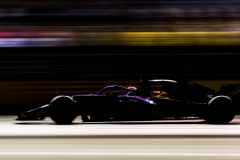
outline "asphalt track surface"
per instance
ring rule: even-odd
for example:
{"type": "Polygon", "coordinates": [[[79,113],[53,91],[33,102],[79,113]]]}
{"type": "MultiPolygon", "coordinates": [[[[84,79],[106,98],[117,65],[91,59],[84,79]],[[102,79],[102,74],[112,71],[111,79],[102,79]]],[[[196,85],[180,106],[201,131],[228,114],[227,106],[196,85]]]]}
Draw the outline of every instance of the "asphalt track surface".
{"type": "Polygon", "coordinates": [[[224,159],[240,159],[240,120],[238,115],[229,125],[217,125],[207,124],[202,120],[165,120],[149,122],[114,122],[82,123],[80,119],[76,119],[72,125],[56,125],[48,118],[44,121],[13,121],[14,116],[0,116],[0,159],[29,159],[33,160],[38,159],[111,159],[189,159],[215,159],[219,160],[224,159]]]}

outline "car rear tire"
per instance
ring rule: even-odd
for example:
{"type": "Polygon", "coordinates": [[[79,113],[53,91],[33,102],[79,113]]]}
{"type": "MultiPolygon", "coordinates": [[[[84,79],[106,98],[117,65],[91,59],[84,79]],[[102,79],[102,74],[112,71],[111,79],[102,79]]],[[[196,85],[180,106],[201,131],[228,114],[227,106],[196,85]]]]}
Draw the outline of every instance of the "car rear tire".
{"type": "Polygon", "coordinates": [[[218,124],[226,124],[228,123],[234,118],[235,114],[235,109],[234,104],[230,98],[226,96],[219,96],[215,97],[209,101],[205,116],[204,117],[204,118],[207,123],[218,124]]]}
{"type": "Polygon", "coordinates": [[[57,124],[71,124],[73,120],[77,117],[76,107],[74,102],[73,101],[71,97],[67,96],[56,96],[51,102],[51,104],[49,108],[50,110],[50,118],[57,124]]]}

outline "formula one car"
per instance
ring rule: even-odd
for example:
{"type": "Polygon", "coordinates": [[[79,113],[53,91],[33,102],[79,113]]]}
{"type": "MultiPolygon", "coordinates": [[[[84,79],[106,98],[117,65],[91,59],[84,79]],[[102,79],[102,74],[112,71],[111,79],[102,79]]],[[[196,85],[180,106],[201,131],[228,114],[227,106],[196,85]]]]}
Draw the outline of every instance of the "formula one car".
{"type": "Polygon", "coordinates": [[[237,104],[239,104],[240,86],[237,84],[223,85],[217,93],[213,90],[193,82],[181,80],[157,79],[144,79],[140,81],[140,89],[133,87],[125,87],[114,85],[108,86],[104,88],[96,94],[77,95],[69,96],[60,94],[51,100],[50,104],[45,105],[29,111],[24,112],[20,112],[15,120],[42,120],[48,115],[56,124],[69,124],[80,114],[83,122],[110,121],[132,121],[155,120],[160,120],[165,118],[163,117],[197,117],[205,119],[209,123],[229,123],[234,117],[236,113],[237,104]]]}

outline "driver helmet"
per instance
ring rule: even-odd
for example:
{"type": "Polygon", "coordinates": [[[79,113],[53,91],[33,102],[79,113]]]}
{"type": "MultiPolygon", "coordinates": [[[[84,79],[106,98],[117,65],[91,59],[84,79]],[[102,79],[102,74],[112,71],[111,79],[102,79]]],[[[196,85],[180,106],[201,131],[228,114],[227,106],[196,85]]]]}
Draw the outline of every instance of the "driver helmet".
{"type": "Polygon", "coordinates": [[[137,90],[137,88],[133,86],[129,86],[129,87],[126,88],[132,90],[137,90]]]}
{"type": "Polygon", "coordinates": [[[137,90],[137,88],[133,86],[130,86],[126,88],[129,89],[129,90],[126,90],[125,93],[126,94],[130,93],[132,91],[128,91],[131,90],[137,90]]]}

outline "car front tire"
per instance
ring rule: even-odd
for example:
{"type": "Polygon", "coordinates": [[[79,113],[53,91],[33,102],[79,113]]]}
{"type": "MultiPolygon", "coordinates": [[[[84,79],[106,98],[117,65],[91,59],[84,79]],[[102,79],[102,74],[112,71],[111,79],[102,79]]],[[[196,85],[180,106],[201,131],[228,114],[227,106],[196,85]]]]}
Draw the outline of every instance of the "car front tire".
{"type": "Polygon", "coordinates": [[[67,96],[56,96],[51,102],[51,104],[49,108],[50,110],[50,118],[57,124],[71,124],[73,120],[77,117],[77,113],[75,104],[72,99],[71,97],[67,96]]]}

